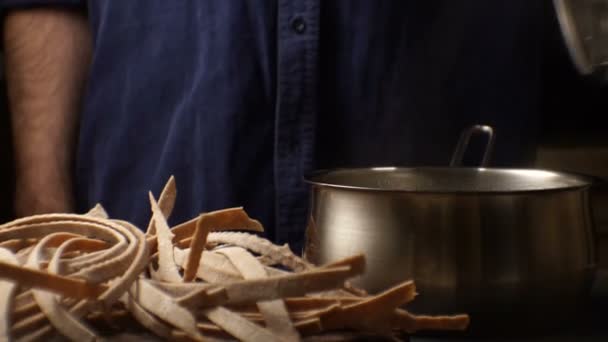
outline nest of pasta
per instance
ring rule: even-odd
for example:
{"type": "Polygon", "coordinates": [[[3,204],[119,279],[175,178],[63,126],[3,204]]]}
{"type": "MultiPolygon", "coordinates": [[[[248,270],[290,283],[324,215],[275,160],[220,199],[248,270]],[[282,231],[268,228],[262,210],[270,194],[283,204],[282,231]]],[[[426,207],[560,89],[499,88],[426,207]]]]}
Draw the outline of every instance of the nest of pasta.
{"type": "Polygon", "coordinates": [[[242,208],[231,208],[202,214],[186,222],[170,228],[167,222],[176,200],[175,180],[171,177],[157,201],[150,193],[152,217],[145,233],[128,222],[110,218],[99,204],[86,214],[52,214],[27,217],[0,225],[0,340],[45,340],[58,337],[75,341],[91,341],[120,336],[146,339],[195,340],[291,341],[319,338],[335,332],[391,337],[420,330],[464,330],[470,321],[467,315],[441,316],[421,316],[412,314],[403,307],[417,296],[414,281],[404,282],[374,296],[350,285],[348,279],[365,272],[365,255],[357,255],[325,265],[313,265],[293,254],[287,245],[279,246],[259,236],[263,229],[259,222],[250,218],[242,208]]]}

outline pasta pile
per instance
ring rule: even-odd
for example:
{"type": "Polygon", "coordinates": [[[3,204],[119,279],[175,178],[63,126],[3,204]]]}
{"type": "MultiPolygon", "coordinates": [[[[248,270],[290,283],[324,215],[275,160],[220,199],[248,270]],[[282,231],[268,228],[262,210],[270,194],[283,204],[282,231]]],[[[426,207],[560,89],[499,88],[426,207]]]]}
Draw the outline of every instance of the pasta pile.
{"type": "Polygon", "coordinates": [[[124,336],[192,341],[238,340],[245,341],[293,341],[319,338],[330,333],[373,334],[387,336],[424,330],[464,330],[470,321],[467,315],[443,316],[416,316],[402,308],[417,295],[412,281],[402,283],[374,296],[350,285],[348,279],[365,272],[365,256],[358,255],[326,265],[316,266],[293,254],[287,245],[279,246],[257,235],[263,228],[259,222],[250,218],[242,208],[232,208],[206,213],[172,228],[166,223],[175,203],[176,187],[172,176],[157,201],[150,193],[152,217],[145,233],[128,222],[111,219],[99,205],[86,214],[54,214],[31,216],[0,225],[0,340],[47,340],[54,337],[76,341],[96,341],[124,336]]]}

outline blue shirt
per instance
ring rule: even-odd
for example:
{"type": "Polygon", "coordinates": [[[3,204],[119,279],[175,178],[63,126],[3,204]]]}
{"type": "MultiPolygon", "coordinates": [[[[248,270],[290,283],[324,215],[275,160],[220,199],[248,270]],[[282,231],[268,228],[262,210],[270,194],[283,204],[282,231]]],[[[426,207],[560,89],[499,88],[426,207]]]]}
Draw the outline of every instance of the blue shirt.
{"type": "Polygon", "coordinates": [[[347,0],[215,0],[197,1],[137,0],[83,0],[4,0],[5,6],[34,5],[45,3],[86,6],[93,34],[94,52],[81,118],[76,170],[76,194],[80,212],[100,201],[112,217],[130,220],[144,228],[150,216],[147,190],[157,195],[170,175],[175,175],[178,187],[177,203],[171,222],[176,223],[190,218],[201,212],[239,205],[264,223],[268,237],[278,243],[288,242],[299,253],[308,210],[308,187],[301,178],[311,170],[321,168],[399,165],[404,166],[447,165],[462,128],[478,122],[493,125],[497,132],[493,166],[522,166],[530,161],[539,110],[539,75],[542,5],[540,1],[518,0],[493,1],[347,0]]]}

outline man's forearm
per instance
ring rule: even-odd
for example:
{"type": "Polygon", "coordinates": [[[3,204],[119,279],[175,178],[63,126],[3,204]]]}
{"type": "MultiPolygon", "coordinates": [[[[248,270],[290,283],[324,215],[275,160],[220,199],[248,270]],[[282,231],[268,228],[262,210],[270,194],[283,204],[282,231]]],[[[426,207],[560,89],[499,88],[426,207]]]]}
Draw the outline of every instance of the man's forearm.
{"type": "Polygon", "coordinates": [[[68,10],[46,9],[20,10],[7,14],[4,23],[4,43],[6,76],[13,130],[13,137],[15,152],[16,182],[15,211],[18,216],[47,212],[64,212],[73,210],[72,187],[72,166],[80,104],[90,59],[91,41],[86,19],[82,14],[68,10]]]}

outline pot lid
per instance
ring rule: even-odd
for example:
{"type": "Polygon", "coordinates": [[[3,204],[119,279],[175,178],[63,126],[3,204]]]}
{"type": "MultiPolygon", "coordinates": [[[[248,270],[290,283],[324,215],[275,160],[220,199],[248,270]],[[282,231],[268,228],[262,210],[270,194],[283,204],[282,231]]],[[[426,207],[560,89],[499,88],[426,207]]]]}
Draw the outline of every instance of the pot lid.
{"type": "Polygon", "coordinates": [[[331,170],[319,170],[306,177],[306,181],[315,185],[336,188],[358,190],[410,192],[427,193],[503,193],[549,191],[554,191],[583,188],[594,184],[594,178],[575,174],[536,169],[482,168],[438,167],[417,167],[413,168],[397,167],[375,167],[371,168],[337,169],[331,170]]]}

